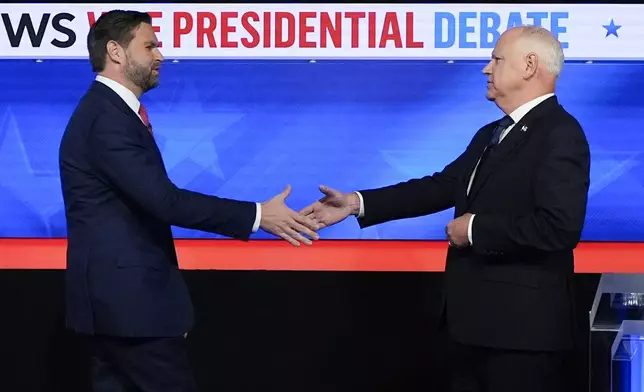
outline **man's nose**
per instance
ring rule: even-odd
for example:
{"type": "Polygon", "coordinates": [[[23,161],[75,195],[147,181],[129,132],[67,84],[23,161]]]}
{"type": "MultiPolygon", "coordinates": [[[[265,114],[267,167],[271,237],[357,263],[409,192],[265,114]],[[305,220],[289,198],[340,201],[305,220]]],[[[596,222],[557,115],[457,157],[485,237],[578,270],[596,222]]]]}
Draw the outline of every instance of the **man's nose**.
{"type": "Polygon", "coordinates": [[[158,61],[163,61],[164,59],[164,57],[158,48],[156,50],[156,56],[158,61]]]}

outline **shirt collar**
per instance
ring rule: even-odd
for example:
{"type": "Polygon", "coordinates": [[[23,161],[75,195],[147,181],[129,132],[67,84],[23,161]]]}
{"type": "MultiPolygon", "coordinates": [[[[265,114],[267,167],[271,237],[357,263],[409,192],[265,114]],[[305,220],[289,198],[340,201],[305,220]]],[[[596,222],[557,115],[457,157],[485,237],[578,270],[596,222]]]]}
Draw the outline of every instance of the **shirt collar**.
{"type": "Polygon", "coordinates": [[[134,93],[126,87],[119,83],[113,80],[108,78],[98,74],[95,80],[104,84],[110,88],[119,95],[128,106],[138,115],[139,110],[140,106],[140,102],[134,93]]]}
{"type": "Polygon", "coordinates": [[[512,112],[510,115],[516,125],[525,115],[538,105],[550,97],[554,96],[554,93],[549,93],[536,98],[522,105],[512,112]]]}

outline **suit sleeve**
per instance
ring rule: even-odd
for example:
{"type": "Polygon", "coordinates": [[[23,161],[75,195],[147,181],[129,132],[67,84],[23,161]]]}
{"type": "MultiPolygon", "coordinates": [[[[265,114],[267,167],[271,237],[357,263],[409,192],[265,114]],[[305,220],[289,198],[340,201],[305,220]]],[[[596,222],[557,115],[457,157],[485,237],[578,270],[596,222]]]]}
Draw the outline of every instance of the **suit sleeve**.
{"type": "Polygon", "coordinates": [[[256,207],[255,203],[220,198],[178,188],[171,182],[157,156],[142,144],[138,133],[132,131],[131,127],[123,126],[104,118],[99,118],[87,137],[94,166],[108,181],[119,192],[134,202],[144,211],[167,224],[215,233],[239,239],[246,240],[250,237],[256,217],[256,207]]]}
{"type": "Polygon", "coordinates": [[[454,206],[456,201],[456,189],[468,168],[468,163],[473,163],[477,159],[475,146],[485,128],[481,128],[474,137],[464,152],[440,172],[420,178],[377,189],[359,191],[364,204],[364,215],[358,218],[358,222],[361,228],[367,227],[393,220],[422,216],[445,210],[454,206]]]}
{"type": "Polygon", "coordinates": [[[585,218],[589,186],[590,156],[588,143],[581,127],[576,123],[555,128],[549,135],[544,151],[545,156],[535,174],[534,187],[535,209],[529,213],[518,215],[477,214],[473,222],[473,248],[475,252],[486,253],[491,251],[504,253],[530,249],[545,251],[573,250],[580,240],[585,218]]]}

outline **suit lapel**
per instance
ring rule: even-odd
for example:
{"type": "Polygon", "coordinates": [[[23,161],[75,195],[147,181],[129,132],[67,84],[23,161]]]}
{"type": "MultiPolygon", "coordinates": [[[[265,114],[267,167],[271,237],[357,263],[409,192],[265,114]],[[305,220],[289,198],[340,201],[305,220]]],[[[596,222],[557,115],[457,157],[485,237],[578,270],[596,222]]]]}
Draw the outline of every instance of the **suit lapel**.
{"type": "Polygon", "coordinates": [[[136,121],[137,124],[140,124],[140,130],[145,132],[151,138],[150,140],[154,141],[145,125],[138,116],[117,93],[103,83],[96,81],[91,84],[90,90],[95,92],[107,99],[110,103],[114,104],[117,108],[136,121]]]}
{"type": "Polygon", "coordinates": [[[469,164],[467,168],[466,173],[462,180],[467,194],[467,190],[472,174],[477,166],[480,159],[487,145],[487,141],[491,139],[495,128],[498,122],[496,122],[487,126],[487,128],[484,132],[484,134],[481,139],[476,148],[476,158],[472,160],[469,164]]]}
{"type": "MultiPolygon", "coordinates": [[[[555,96],[547,99],[529,112],[518,122],[514,126],[500,143],[496,147],[493,152],[488,158],[486,164],[478,170],[475,175],[475,180],[467,198],[469,205],[497,167],[502,162],[505,157],[521,145],[528,137],[537,119],[559,106],[555,96]]],[[[469,182],[470,175],[466,178],[469,182]]]]}
{"type": "Polygon", "coordinates": [[[121,111],[132,118],[134,124],[138,124],[139,131],[145,133],[142,140],[147,140],[148,146],[151,151],[156,154],[165,171],[165,166],[163,163],[162,155],[156,142],[145,125],[138,116],[125,102],[117,93],[103,83],[94,80],[90,88],[90,91],[95,92],[106,99],[121,111]]]}
{"type": "Polygon", "coordinates": [[[486,164],[479,168],[475,174],[475,181],[474,181],[468,197],[469,200],[473,200],[478,192],[480,190],[502,160],[506,156],[521,144],[525,139],[527,131],[521,131],[522,123],[521,121],[514,126],[506,136],[496,147],[492,153],[487,159],[486,164]]]}

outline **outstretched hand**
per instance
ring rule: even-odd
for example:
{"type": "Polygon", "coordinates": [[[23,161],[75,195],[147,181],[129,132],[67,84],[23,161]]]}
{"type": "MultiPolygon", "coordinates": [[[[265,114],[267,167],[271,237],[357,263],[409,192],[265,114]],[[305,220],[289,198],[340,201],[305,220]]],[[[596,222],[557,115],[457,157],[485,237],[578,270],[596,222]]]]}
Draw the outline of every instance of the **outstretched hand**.
{"type": "Polygon", "coordinates": [[[299,246],[301,242],[311,246],[311,242],[310,238],[315,240],[320,239],[316,231],[319,228],[317,223],[310,217],[306,217],[290,209],[285,203],[286,198],[288,197],[292,189],[289,184],[285,190],[268,201],[262,203],[262,212],[260,228],[285,240],[295,246],[299,246]],[[309,237],[305,237],[302,233],[309,237]]]}
{"type": "Polygon", "coordinates": [[[301,210],[299,214],[311,219],[322,228],[335,224],[343,220],[350,215],[357,215],[360,210],[360,201],[358,195],[354,193],[344,193],[323,185],[318,188],[325,196],[301,210]]]}

